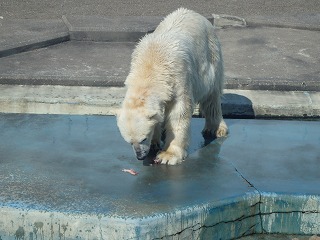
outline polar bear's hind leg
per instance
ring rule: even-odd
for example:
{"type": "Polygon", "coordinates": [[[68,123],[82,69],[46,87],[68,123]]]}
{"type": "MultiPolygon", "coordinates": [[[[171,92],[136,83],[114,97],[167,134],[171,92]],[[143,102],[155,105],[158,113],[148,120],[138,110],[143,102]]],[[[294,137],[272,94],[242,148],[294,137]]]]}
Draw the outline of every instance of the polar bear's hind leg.
{"type": "Polygon", "coordinates": [[[223,118],[222,113],[220,96],[220,92],[215,91],[207,97],[204,101],[200,102],[200,107],[202,114],[205,118],[205,126],[202,132],[204,138],[215,137],[223,137],[227,135],[228,131],[227,125],[226,124],[223,118]]]}

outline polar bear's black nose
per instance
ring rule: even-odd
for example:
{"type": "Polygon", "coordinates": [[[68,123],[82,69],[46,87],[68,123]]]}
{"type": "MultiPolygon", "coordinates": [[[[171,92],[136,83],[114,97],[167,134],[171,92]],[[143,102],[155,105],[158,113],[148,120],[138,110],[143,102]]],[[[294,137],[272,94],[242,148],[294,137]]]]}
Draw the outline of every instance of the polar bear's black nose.
{"type": "Polygon", "coordinates": [[[147,156],[139,155],[136,153],[136,156],[138,160],[144,160],[146,157],[147,156]]]}
{"type": "Polygon", "coordinates": [[[147,154],[144,153],[146,152],[139,151],[135,151],[136,156],[138,160],[144,160],[145,159],[147,154]]]}
{"type": "Polygon", "coordinates": [[[142,151],[139,145],[137,144],[133,144],[133,148],[135,152],[136,156],[136,157],[138,160],[142,160],[146,158],[147,155],[145,151],[142,151]]]}

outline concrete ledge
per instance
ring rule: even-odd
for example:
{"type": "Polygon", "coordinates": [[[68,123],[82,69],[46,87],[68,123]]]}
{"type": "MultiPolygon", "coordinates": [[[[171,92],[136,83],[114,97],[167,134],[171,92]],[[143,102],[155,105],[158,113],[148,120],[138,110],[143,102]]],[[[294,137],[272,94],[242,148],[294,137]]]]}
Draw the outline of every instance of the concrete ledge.
{"type": "Polygon", "coordinates": [[[226,89],[224,94],[222,104],[225,116],[226,115],[234,118],[243,116],[259,118],[318,118],[320,115],[320,92],[282,91],[265,91],[243,90],[226,89]]]}
{"type": "Polygon", "coordinates": [[[0,85],[1,93],[0,100],[1,112],[12,113],[20,113],[24,112],[27,113],[50,114],[84,114],[93,115],[97,114],[102,115],[114,115],[116,111],[123,99],[125,92],[125,88],[86,87],[54,86],[34,86],[12,85],[0,85]]]}
{"type": "MultiPolygon", "coordinates": [[[[95,87],[49,86],[14,85],[0,85],[1,96],[0,97],[0,112],[11,113],[26,113],[49,114],[87,114],[114,115],[117,109],[119,108],[125,94],[125,88],[109,87],[95,87]]],[[[316,92],[291,92],[239,90],[226,89],[222,101],[222,106],[225,117],[234,118],[316,118],[320,117],[320,93],[316,92]]],[[[199,116],[199,109],[195,108],[194,115],[199,116]]]]}
{"type": "Polygon", "coordinates": [[[260,200],[259,194],[245,196],[230,200],[217,202],[203,206],[160,215],[141,218],[126,218],[84,214],[41,211],[11,207],[0,207],[0,212],[4,220],[0,227],[0,235],[3,240],[12,240],[25,237],[58,239],[62,237],[66,239],[97,239],[102,236],[108,239],[138,239],[142,237],[147,240],[169,238],[174,240],[184,238],[217,239],[228,240],[260,233],[297,234],[304,235],[319,234],[320,208],[320,196],[283,196],[272,193],[263,193],[260,200]],[[259,201],[263,204],[261,208],[263,212],[258,211],[259,201]],[[278,207],[278,211],[273,210],[278,207]]]}
{"type": "Polygon", "coordinates": [[[320,20],[320,16],[319,12],[314,14],[307,14],[285,15],[271,15],[269,16],[265,15],[247,16],[244,18],[239,17],[230,15],[218,14],[212,14],[213,19],[213,23],[216,28],[244,27],[267,27],[286,28],[306,30],[315,31],[320,31],[320,26],[319,24],[320,20]]]}
{"type": "Polygon", "coordinates": [[[0,212],[2,216],[6,221],[0,226],[0,235],[3,240],[12,240],[18,237],[25,237],[58,239],[62,237],[66,239],[98,239],[101,237],[108,239],[147,239],[145,240],[166,238],[175,239],[188,238],[213,239],[233,239],[237,237],[253,234],[255,229],[259,227],[259,218],[256,205],[259,198],[257,195],[253,195],[227,200],[201,206],[195,206],[190,209],[184,209],[179,211],[140,218],[122,217],[99,215],[94,215],[41,211],[8,207],[0,207],[0,212]]]}
{"type": "Polygon", "coordinates": [[[247,25],[246,20],[243,18],[242,18],[235,16],[220,14],[212,14],[212,18],[213,18],[212,24],[217,28],[221,28],[236,27],[246,27],[247,25]]]}
{"type": "MultiPolygon", "coordinates": [[[[301,77],[300,81],[297,79],[291,78],[293,79],[285,79],[281,78],[275,79],[271,79],[266,76],[262,78],[257,77],[256,79],[242,78],[232,77],[235,76],[230,74],[230,76],[226,76],[225,83],[225,88],[230,89],[253,90],[276,91],[320,91],[319,84],[319,80],[315,76],[306,76],[311,78],[301,77]]],[[[229,62],[225,65],[231,65],[229,62]]],[[[251,71],[254,71],[253,67],[251,71]]],[[[271,67],[271,69],[275,69],[271,67]]]]}
{"type": "Polygon", "coordinates": [[[164,17],[146,16],[128,16],[114,17],[92,16],[63,16],[64,21],[69,30],[71,40],[86,41],[123,42],[133,42],[137,41],[146,34],[152,32],[157,26],[164,17]]]}
{"type": "Polygon", "coordinates": [[[269,27],[288,28],[308,30],[315,31],[320,31],[320,24],[319,26],[320,18],[320,13],[315,13],[317,14],[297,14],[292,16],[288,15],[268,16],[263,15],[257,16],[247,16],[246,18],[246,22],[249,27],[259,27],[264,26],[269,27]]]}

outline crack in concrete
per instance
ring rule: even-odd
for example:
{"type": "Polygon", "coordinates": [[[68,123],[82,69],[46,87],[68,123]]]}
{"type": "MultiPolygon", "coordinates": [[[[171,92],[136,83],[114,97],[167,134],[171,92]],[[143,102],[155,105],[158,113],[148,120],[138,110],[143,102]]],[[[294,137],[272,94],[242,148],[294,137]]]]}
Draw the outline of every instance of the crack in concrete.
{"type": "Polygon", "coordinates": [[[285,214],[296,213],[309,214],[318,213],[316,214],[320,213],[319,211],[274,211],[276,212],[262,213],[259,214],[263,215],[278,214],[285,214]]]}
{"type": "Polygon", "coordinates": [[[262,195],[259,190],[255,188],[258,192],[259,196],[259,203],[258,210],[260,223],[261,231],[262,233],[266,233],[267,232],[264,228],[262,222],[262,215],[261,204],[263,203],[262,200],[262,195]]]}
{"type": "Polygon", "coordinates": [[[263,227],[262,221],[262,217],[261,204],[263,203],[262,200],[262,195],[260,191],[247,179],[245,178],[243,174],[238,171],[238,169],[234,166],[235,171],[248,183],[250,187],[254,188],[258,193],[259,195],[259,201],[254,205],[258,205],[258,213],[257,215],[259,216],[261,231],[263,233],[267,232],[266,231],[263,227]]]}
{"type": "MultiPolygon", "coordinates": [[[[241,174],[235,166],[233,166],[236,172],[240,175],[242,179],[246,181],[250,187],[252,187],[258,192],[259,196],[259,201],[256,203],[250,206],[250,208],[255,207],[258,205],[258,214],[255,214],[247,216],[243,215],[236,219],[228,221],[224,221],[216,223],[212,225],[202,225],[198,223],[192,226],[186,228],[176,233],[168,235],[159,238],[155,238],[152,240],[160,240],[168,237],[172,237],[177,236],[181,234],[185,231],[192,229],[192,233],[198,231],[202,229],[212,228],[217,226],[221,224],[226,224],[236,222],[240,222],[244,220],[245,219],[254,217],[259,216],[260,222],[256,223],[248,228],[241,236],[241,237],[246,235],[253,228],[260,224],[261,229],[263,229],[262,224],[261,205],[262,201],[262,195],[258,189],[248,180],[241,174]],[[201,225],[197,228],[194,228],[198,225],[201,225]]],[[[198,236],[199,240],[200,236],[198,236]]]]}
{"type": "MultiPolygon", "coordinates": [[[[236,222],[240,222],[244,220],[245,219],[254,217],[260,214],[254,214],[247,216],[243,215],[238,218],[234,219],[235,220],[225,221],[219,222],[212,225],[202,225],[199,223],[181,230],[181,231],[178,232],[173,234],[162,236],[164,237],[156,238],[152,239],[155,240],[160,240],[169,237],[173,237],[182,234],[184,231],[192,229],[192,232],[194,232],[198,231],[202,229],[206,229],[215,227],[221,224],[226,224],[236,222]],[[201,225],[197,228],[194,228],[198,225],[201,225]]],[[[254,227],[258,225],[260,223],[256,223],[248,228],[244,234],[249,231],[254,227]]],[[[246,235],[241,235],[244,236],[246,235]]],[[[254,205],[256,205],[255,203],[254,205]]],[[[198,238],[199,240],[199,237],[198,238]]]]}
{"type": "Polygon", "coordinates": [[[249,227],[249,229],[240,236],[234,239],[239,239],[245,236],[251,235],[254,233],[250,233],[250,229],[251,230],[259,224],[260,223],[257,223],[249,227]]]}

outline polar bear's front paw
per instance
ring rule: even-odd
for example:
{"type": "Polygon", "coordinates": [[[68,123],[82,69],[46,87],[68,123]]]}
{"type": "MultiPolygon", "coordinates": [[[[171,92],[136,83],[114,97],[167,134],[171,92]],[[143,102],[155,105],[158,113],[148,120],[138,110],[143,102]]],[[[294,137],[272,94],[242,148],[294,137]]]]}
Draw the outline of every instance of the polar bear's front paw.
{"type": "Polygon", "coordinates": [[[216,128],[210,129],[204,128],[202,132],[202,134],[205,139],[208,138],[216,138],[225,137],[228,133],[228,128],[223,119],[216,128]]]}
{"type": "Polygon", "coordinates": [[[185,156],[185,154],[178,154],[168,151],[161,151],[157,156],[155,160],[155,163],[159,164],[163,164],[174,165],[179,164],[184,160],[185,156]]]}
{"type": "Polygon", "coordinates": [[[223,137],[227,135],[228,133],[228,128],[225,122],[222,120],[219,125],[217,130],[216,131],[216,137],[223,137]]]}

